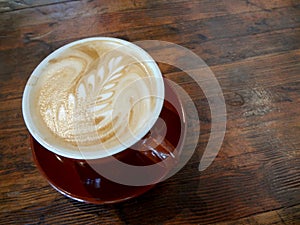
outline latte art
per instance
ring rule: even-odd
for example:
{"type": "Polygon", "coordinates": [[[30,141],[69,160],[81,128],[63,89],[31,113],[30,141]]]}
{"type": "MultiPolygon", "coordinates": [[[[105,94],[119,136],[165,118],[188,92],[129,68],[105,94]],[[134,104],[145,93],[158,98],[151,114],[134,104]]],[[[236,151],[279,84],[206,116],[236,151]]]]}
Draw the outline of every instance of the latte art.
{"type": "Polygon", "coordinates": [[[36,86],[38,91],[35,92],[35,109],[40,120],[40,124],[44,124],[54,137],[71,146],[88,146],[102,145],[106,148],[114,147],[123,141],[136,135],[147,126],[147,122],[153,113],[156,104],[156,100],[154,96],[157,88],[151,72],[146,64],[133,53],[107,41],[91,41],[74,46],[64,51],[56,57],[50,60],[43,69],[41,74],[38,79],[36,86]]]}

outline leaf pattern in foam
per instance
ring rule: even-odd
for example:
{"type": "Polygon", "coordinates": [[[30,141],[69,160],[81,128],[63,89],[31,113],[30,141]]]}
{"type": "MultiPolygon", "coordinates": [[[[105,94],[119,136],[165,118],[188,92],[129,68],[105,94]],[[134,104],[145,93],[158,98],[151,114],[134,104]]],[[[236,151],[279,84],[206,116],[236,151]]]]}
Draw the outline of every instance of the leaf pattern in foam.
{"type": "MultiPolygon", "coordinates": [[[[136,60],[122,53],[116,55],[116,52],[101,54],[99,58],[92,58],[85,54],[76,50],[71,52],[66,65],[69,69],[67,75],[61,73],[60,69],[55,69],[46,84],[44,91],[47,92],[39,103],[42,103],[41,110],[45,111],[44,118],[48,126],[54,133],[68,141],[80,145],[90,145],[99,143],[99,138],[103,143],[113,137],[115,132],[120,134],[126,132],[126,126],[124,126],[125,117],[128,116],[126,107],[131,108],[131,97],[134,96],[140,97],[138,90],[144,88],[141,86],[132,88],[127,92],[120,95],[121,90],[130,82],[139,78],[140,71],[144,71],[139,66],[139,64],[135,64],[136,60]],[[121,96],[117,104],[118,106],[123,105],[112,113],[112,108],[115,103],[115,96],[121,96]],[[119,79],[124,77],[125,75],[127,79],[119,79]]],[[[57,66],[56,61],[52,64],[57,66]]]]}
{"type": "Polygon", "coordinates": [[[89,119],[91,119],[93,123],[86,123],[86,127],[88,124],[87,130],[101,131],[101,136],[109,136],[112,131],[111,126],[112,121],[111,116],[112,108],[111,110],[112,99],[116,91],[115,88],[117,87],[118,79],[123,75],[122,71],[125,66],[121,64],[123,56],[121,56],[106,59],[106,60],[102,58],[97,69],[92,71],[78,84],[77,93],[77,99],[82,103],[79,105],[85,105],[87,111],[86,115],[89,115],[89,119]]]}

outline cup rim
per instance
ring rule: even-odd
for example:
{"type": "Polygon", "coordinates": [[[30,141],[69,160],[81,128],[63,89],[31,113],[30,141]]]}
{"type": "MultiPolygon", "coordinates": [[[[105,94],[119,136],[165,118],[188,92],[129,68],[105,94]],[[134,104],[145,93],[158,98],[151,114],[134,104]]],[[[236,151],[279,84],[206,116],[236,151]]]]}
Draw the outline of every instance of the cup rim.
{"type": "Polygon", "coordinates": [[[43,59],[33,71],[29,77],[24,89],[22,100],[22,112],[25,124],[31,135],[44,147],[48,150],[57,154],[68,158],[89,160],[90,159],[97,159],[107,157],[118,153],[135,144],[137,139],[138,139],[142,139],[155,123],[163,107],[165,91],[163,77],[159,68],[154,59],[143,49],[135,44],[122,39],[111,37],[91,37],[74,41],[60,47],[52,52],[43,59]],[[124,145],[119,144],[118,146],[99,151],[93,151],[89,152],[85,151],[82,153],[81,149],[74,150],[61,146],[55,145],[55,143],[51,143],[43,138],[38,128],[34,124],[34,119],[30,112],[30,94],[38,77],[41,73],[40,72],[47,64],[50,60],[60,54],[66,49],[78,44],[89,42],[91,41],[112,41],[132,49],[142,58],[144,63],[148,66],[157,82],[156,81],[157,89],[157,96],[155,108],[151,117],[148,122],[148,129],[144,130],[138,134],[136,139],[130,141],[124,145]]]}

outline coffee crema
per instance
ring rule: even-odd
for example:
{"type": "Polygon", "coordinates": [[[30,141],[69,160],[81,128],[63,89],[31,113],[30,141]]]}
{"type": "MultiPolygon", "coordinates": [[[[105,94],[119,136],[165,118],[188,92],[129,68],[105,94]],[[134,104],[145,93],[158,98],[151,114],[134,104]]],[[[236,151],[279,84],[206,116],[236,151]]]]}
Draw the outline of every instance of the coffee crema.
{"type": "Polygon", "coordinates": [[[40,127],[45,127],[51,134],[45,138],[54,138],[56,142],[64,143],[69,148],[79,149],[85,147],[101,145],[105,149],[119,145],[136,136],[144,129],[148,129],[147,123],[153,114],[156,104],[155,94],[157,93],[156,79],[142,57],[130,48],[112,41],[104,40],[95,40],[78,44],[65,49],[49,61],[42,69],[35,84],[35,91],[32,91],[33,106],[31,110],[35,116],[40,127]]]}

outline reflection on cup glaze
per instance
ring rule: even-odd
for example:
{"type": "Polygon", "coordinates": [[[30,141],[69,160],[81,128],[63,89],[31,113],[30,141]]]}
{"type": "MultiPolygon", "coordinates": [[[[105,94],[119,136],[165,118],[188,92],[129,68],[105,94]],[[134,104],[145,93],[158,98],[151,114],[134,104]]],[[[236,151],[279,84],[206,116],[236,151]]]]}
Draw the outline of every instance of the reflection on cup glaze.
{"type": "Polygon", "coordinates": [[[152,76],[145,64],[120,49],[114,49],[107,47],[107,43],[89,42],[71,48],[67,50],[54,59],[50,60],[44,69],[37,83],[38,88],[36,105],[43,121],[53,134],[63,140],[73,145],[86,146],[94,145],[100,142],[107,147],[112,147],[119,143],[117,136],[124,136],[137,133],[142,126],[147,122],[153,112],[155,105],[155,99],[147,96],[152,95],[154,85],[146,82],[136,82],[142,79],[152,76]]]}

